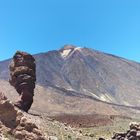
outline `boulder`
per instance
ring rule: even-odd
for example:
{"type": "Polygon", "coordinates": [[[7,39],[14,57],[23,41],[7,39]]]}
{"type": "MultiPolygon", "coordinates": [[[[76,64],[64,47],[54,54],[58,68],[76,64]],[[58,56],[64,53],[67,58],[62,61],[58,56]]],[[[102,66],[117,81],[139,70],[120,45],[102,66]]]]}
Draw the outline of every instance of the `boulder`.
{"type": "MultiPolygon", "coordinates": [[[[0,139],[5,140],[6,140],[6,138],[4,138],[4,134],[6,134],[10,136],[12,139],[12,137],[16,139],[17,140],[47,140],[47,137],[43,133],[39,127],[34,122],[33,124],[33,120],[32,116],[29,116],[28,118],[28,114],[24,112],[23,112],[17,108],[1,93],[0,94],[0,139]]],[[[9,140],[9,138],[7,138],[7,140],[9,140]]]]}

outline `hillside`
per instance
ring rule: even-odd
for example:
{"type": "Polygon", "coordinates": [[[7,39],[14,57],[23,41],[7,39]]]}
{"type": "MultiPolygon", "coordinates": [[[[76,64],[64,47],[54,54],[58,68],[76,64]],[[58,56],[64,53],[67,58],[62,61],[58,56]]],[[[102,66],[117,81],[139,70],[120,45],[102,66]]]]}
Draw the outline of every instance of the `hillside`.
{"type": "MultiPolygon", "coordinates": [[[[120,114],[120,110],[129,110],[129,108],[125,108],[125,106],[135,106],[139,107],[140,97],[140,64],[126,59],[87,48],[82,48],[68,45],[59,50],[50,51],[46,53],[36,54],[35,56],[37,67],[37,84],[35,96],[35,100],[34,104],[32,108],[34,111],[41,112],[52,115],[57,114],[66,113],[79,114],[83,114],[87,113],[90,114],[94,113],[101,114],[120,114]],[[118,105],[125,105],[119,108],[118,105]]],[[[14,101],[17,96],[15,90],[9,85],[8,81],[9,73],[8,66],[11,60],[10,59],[5,61],[0,62],[0,76],[1,90],[4,91],[7,97],[14,101]]],[[[131,112],[134,112],[133,108],[131,112]]]]}

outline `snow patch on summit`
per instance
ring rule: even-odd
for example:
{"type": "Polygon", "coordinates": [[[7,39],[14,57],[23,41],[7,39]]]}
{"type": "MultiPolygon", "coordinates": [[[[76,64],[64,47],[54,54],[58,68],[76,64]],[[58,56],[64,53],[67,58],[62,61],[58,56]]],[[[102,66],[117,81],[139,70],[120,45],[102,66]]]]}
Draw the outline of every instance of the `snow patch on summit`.
{"type": "Polygon", "coordinates": [[[65,58],[75,51],[78,50],[80,51],[82,49],[79,47],[75,47],[77,48],[69,48],[63,49],[60,53],[63,58],[65,58]]]}
{"type": "Polygon", "coordinates": [[[68,50],[64,50],[60,53],[63,58],[67,57],[70,53],[71,51],[71,49],[66,49],[68,50]]]}

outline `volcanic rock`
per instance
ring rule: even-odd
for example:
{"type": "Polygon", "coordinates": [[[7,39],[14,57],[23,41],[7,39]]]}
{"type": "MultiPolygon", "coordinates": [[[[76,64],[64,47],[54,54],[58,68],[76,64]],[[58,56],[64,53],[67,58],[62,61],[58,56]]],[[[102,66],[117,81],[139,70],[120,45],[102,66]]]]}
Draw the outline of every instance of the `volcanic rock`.
{"type": "Polygon", "coordinates": [[[112,140],[140,140],[140,133],[139,129],[140,127],[140,123],[132,122],[131,122],[129,126],[130,127],[130,131],[129,129],[126,133],[115,133],[113,137],[112,136],[112,140]]]}
{"type": "Polygon", "coordinates": [[[21,109],[27,112],[30,108],[33,102],[34,91],[36,78],[36,71],[35,60],[32,55],[29,54],[24,52],[17,51],[13,58],[13,60],[9,66],[11,79],[9,81],[12,86],[14,86],[17,91],[21,97],[20,101],[18,101],[15,105],[21,109]]]}
{"type": "MultiPolygon", "coordinates": [[[[5,94],[0,93],[0,131],[1,137],[4,137],[5,134],[10,135],[12,137],[13,137],[18,140],[47,140],[47,138],[35,123],[32,122],[31,115],[29,118],[28,115],[24,112],[23,112],[17,108],[8,100],[6,98],[4,95],[5,94]]],[[[1,138],[3,139],[5,138],[1,138]]]]}

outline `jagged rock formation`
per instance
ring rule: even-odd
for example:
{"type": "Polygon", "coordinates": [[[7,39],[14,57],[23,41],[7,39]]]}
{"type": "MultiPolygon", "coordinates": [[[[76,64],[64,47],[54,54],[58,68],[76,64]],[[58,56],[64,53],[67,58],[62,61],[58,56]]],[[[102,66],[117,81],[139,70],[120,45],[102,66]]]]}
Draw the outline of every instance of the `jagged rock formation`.
{"type": "Polygon", "coordinates": [[[4,140],[4,136],[5,138],[7,134],[8,135],[16,139],[17,140],[47,140],[47,138],[43,133],[38,127],[34,122],[33,124],[32,118],[31,118],[25,113],[24,113],[17,108],[8,100],[7,99],[1,92],[0,95],[0,139],[4,140]]]}
{"type": "MultiPolygon", "coordinates": [[[[140,123],[135,122],[131,122],[129,126],[130,126],[130,128],[127,132],[121,133],[115,133],[115,134],[112,138],[112,140],[140,140],[140,123]]],[[[101,138],[98,140],[106,140],[102,138],[101,138]]]]}
{"type": "Polygon", "coordinates": [[[30,54],[23,52],[17,51],[14,56],[13,59],[13,60],[10,65],[10,73],[11,79],[9,81],[11,85],[15,87],[16,91],[18,92],[21,97],[20,101],[18,101],[15,105],[21,109],[27,112],[30,108],[33,102],[34,91],[36,78],[36,72],[35,59],[30,54]]]}

